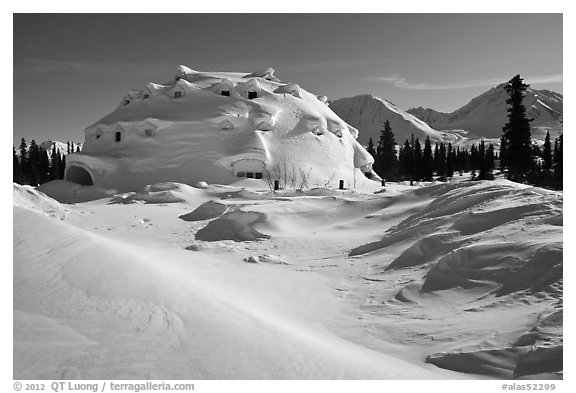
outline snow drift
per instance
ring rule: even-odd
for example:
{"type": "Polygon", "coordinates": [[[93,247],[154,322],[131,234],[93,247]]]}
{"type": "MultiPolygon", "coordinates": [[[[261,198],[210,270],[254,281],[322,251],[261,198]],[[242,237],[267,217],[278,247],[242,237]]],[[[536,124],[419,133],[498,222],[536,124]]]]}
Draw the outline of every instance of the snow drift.
{"type": "Polygon", "coordinates": [[[162,183],[84,203],[65,206],[30,187],[14,185],[14,378],[165,379],[282,379],[349,379],[562,378],[563,330],[563,194],[501,180],[496,181],[407,184],[391,182],[372,193],[336,189],[288,190],[270,191],[262,180],[244,179],[241,185],[203,185],[197,188],[175,183],[162,183]]]}

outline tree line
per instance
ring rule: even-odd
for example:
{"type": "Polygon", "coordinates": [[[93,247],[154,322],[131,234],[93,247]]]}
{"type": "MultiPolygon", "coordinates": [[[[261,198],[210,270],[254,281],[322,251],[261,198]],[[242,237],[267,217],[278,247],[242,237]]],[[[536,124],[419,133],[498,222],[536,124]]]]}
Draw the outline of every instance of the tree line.
{"type": "Polygon", "coordinates": [[[67,149],[66,153],[62,152],[53,143],[50,153],[45,149],[41,147],[33,140],[28,144],[23,137],[17,151],[13,145],[13,182],[24,185],[25,184],[36,186],[52,180],[63,179],[66,165],[66,154],[80,151],[78,145],[75,151],[73,143],[67,142],[67,149]]]}
{"type": "Polygon", "coordinates": [[[387,180],[394,181],[404,180],[419,181],[431,181],[435,179],[445,181],[454,176],[454,173],[472,172],[472,177],[477,180],[493,179],[494,162],[498,157],[492,144],[486,145],[483,139],[478,145],[473,144],[469,150],[458,147],[454,148],[451,143],[435,143],[433,148],[431,140],[427,136],[423,147],[419,139],[412,136],[410,140],[406,140],[402,146],[397,150],[394,135],[388,121],[386,121],[382,130],[380,139],[377,148],[370,137],[367,149],[375,158],[374,169],[378,175],[387,180]]]}
{"type": "Polygon", "coordinates": [[[530,132],[530,119],[526,119],[525,108],[522,104],[524,92],[528,86],[522,83],[522,79],[518,75],[511,79],[506,88],[509,96],[508,121],[504,127],[500,145],[500,155],[491,143],[487,145],[484,140],[472,145],[469,150],[459,147],[454,148],[451,143],[435,143],[434,148],[428,136],[423,144],[414,135],[401,146],[397,148],[394,134],[388,120],[384,123],[377,146],[370,137],[366,150],[376,159],[373,168],[378,175],[384,179],[391,181],[407,180],[414,181],[431,181],[435,179],[445,181],[453,176],[456,171],[461,175],[465,172],[471,172],[471,180],[494,180],[494,170],[498,169],[510,180],[558,190],[563,189],[562,174],[563,135],[554,141],[553,147],[548,131],[542,148],[532,142],[530,132]],[[500,159],[499,168],[494,168],[498,159],[500,159]]]}

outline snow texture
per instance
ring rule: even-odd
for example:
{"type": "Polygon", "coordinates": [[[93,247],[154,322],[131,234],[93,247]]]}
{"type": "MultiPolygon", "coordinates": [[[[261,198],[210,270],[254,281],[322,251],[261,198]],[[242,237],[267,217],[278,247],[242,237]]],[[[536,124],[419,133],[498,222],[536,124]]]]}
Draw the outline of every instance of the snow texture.
{"type": "Polygon", "coordinates": [[[237,73],[199,72],[180,65],[173,81],[161,84],[149,84],[141,90],[130,91],[121,101],[117,109],[85,129],[85,142],[81,152],[68,156],[65,179],[76,183],[125,191],[137,191],[147,184],[169,181],[192,184],[202,181],[210,183],[228,184],[245,177],[266,179],[270,182],[292,179],[292,185],[284,181],[281,187],[300,185],[336,185],[343,179],[347,188],[373,181],[365,178],[364,173],[372,172],[373,159],[357,141],[358,131],[349,126],[332,111],[321,98],[306,91],[296,84],[281,82],[270,68],[249,74],[237,73]]]}
{"type": "Polygon", "coordinates": [[[262,180],[246,179],[231,185],[206,185],[203,189],[172,182],[156,183],[137,191],[110,195],[106,189],[97,194],[94,186],[81,186],[63,181],[49,183],[43,189],[14,185],[14,379],[347,379],[562,379],[563,327],[563,194],[501,180],[476,182],[456,178],[451,183],[387,183],[386,189],[344,190],[326,188],[269,190],[262,180]],[[66,205],[61,202],[92,195],[92,201],[66,205]],[[59,202],[40,191],[55,195],[59,202]]]}

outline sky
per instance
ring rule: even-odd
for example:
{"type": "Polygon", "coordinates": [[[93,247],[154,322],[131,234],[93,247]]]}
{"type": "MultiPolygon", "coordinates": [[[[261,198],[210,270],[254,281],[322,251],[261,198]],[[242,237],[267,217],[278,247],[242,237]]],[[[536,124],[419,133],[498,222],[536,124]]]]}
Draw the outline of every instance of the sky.
{"type": "Polygon", "coordinates": [[[250,72],[272,66],[281,80],[300,84],[304,89],[333,99],[361,94],[371,94],[389,100],[404,110],[420,106],[446,112],[455,110],[486,90],[520,73],[533,88],[563,92],[563,18],[562,14],[189,14],[13,14],[13,142],[16,147],[22,137],[37,140],[84,141],[83,130],[114,109],[129,89],[142,88],[149,82],[163,83],[171,79],[178,65],[182,64],[199,71],[225,71],[250,72]]]}

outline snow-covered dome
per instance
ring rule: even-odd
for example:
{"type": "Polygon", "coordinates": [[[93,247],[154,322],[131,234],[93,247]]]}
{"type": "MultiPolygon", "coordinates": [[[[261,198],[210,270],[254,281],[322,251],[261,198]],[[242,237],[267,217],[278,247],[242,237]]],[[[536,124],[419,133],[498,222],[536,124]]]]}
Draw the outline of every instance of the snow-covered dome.
{"type": "MultiPolygon", "coordinates": [[[[121,190],[136,190],[153,183],[171,181],[194,184],[200,181],[229,184],[243,177],[268,180],[297,179],[306,177],[308,186],[338,185],[339,180],[344,180],[346,187],[352,187],[356,181],[369,181],[362,175],[370,170],[374,160],[356,140],[358,132],[337,116],[324,102],[295,84],[282,82],[273,76],[273,68],[250,73],[198,72],[181,65],[177,71],[178,77],[170,83],[161,84],[149,83],[141,90],[130,91],[121,105],[85,130],[86,142],[81,153],[70,154],[67,158],[67,180],[121,190]]],[[[299,182],[295,180],[291,186],[296,186],[299,182]]]]}

